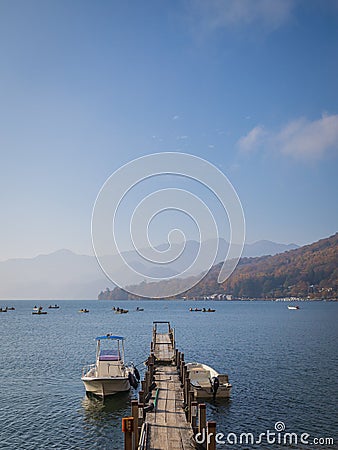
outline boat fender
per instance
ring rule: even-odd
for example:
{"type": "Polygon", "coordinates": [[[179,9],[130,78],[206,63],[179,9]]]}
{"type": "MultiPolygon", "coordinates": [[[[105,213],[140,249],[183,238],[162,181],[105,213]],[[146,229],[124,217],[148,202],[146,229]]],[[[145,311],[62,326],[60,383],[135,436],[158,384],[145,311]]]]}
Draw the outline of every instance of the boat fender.
{"type": "Polygon", "coordinates": [[[143,408],[145,409],[143,409],[145,413],[150,412],[154,409],[154,403],[151,403],[145,407],[143,408]]]}
{"type": "Polygon", "coordinates": [[[135,366],[134,370],[134,374],[138,382],[139,380],[140,382],[140,374],[137,368],[135,366]]]}
{"type": "Polygon", "coordinates": [[[146,395],[145,399],[145,403],[147,403],[152,397],[152,393],[150,392],[146,395]]]}
{"type": "Polygon", "coordinates": [[[135,389],[137,388],[138,384],[138,383],[134,375],[130,372],[128,374],[128,380],[131,386],[135,389]]]}
{"type": "Polygon", "coordinates": [[[151,391],[155,389],[157,385],[156,384],[154,381],[150,386],[149,389],[149,391],[151,391]]]}
{"type": "Polygon", "coordinates": [[[218,387],[219,389],[219,383],[220,385],[218,377],[214,377],[211,379],[211,383],[213,395],[215,397],[217,393],[218,387]]]}

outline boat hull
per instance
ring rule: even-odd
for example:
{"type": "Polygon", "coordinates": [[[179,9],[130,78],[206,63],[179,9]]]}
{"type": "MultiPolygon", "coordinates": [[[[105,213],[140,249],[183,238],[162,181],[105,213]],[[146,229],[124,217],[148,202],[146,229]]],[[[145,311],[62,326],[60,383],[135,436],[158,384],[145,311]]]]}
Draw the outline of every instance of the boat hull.
{"type": "Polygon", "coordinates": [[[82,377],[83,382],[87,393],[90,393],[97,396],[102,397],[111,396],[117,394],[121,392],[126,392],[130,390],[130,384],[127,378],[123,377],[109,378],[98,378],[82,377]]]}
{"type": "MultiPolygon", "coordinates": [[[[202,388],[194,386],[193,386],[191,382],[191,388],[193,389],[194,393],[194,397],[196,400],[203,399],[213,399],[214,395],[211,389],[212,388],[202,388]]],[[[220,386],[218,389],[215,397],[218,398],[230,398],[231,391],[231,387],[229,388],[224,388],[220,386]]]]}
{"type": "Polygon", "coordinates": [[[190,386],[194,393],[194,397],[196,400],[200,399],[229,398],[231,394],[232,385],[228,381],[228,376],[225,374],[220,374],[212,368],[204,364],[193,362],[195,363],[187,363],[187,369],[189,374],[190,382],[190,386]],[[216,378],[218,381],[218,386],[215,393],[213,391],[213,383],[216,378]]]}

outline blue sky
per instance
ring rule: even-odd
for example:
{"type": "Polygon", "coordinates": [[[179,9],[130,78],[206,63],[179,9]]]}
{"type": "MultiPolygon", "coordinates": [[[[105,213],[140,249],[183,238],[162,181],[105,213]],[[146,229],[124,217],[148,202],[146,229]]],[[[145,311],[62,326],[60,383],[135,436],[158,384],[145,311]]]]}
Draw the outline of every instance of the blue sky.
{"type": "Polygon", "coordinates": [[[146,1],[142,2],[66,0],[33,1],[1,0],[0,5],[0,68],[1,236],[1,260],[14,257],[29,257],[63,248],[86,254],[91,252],[90,224],[92,208],[99,189],[111,173],[130,160],[153,152],[182,151],[204,158],[223,171],[238,192],[245,213],[248,243],[264,238],[280,242],[309,243],[337,232],[338,218],[337,198],[338,114],[338,1],[296,0],[237,0],[146,1]]]}

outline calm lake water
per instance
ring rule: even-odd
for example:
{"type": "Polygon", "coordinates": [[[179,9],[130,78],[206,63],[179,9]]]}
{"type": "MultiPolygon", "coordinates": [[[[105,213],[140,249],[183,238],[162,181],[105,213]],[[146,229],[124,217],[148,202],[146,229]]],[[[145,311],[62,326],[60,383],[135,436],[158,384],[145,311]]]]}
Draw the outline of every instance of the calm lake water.
{"type": "MultiPolygon", "coordinates": [[[[284,302],[224,302],[144,301],[140,302],[92,301],[59,301],[60,310],[49,310],[47,315],[36,316],[31,314],[34,303],[47,307],[50,302],[17,301],[8,303],[17,309],[0,314],[1,365],[0,370],[1,395],[0,400],[0,448],[10,450],[35,449],[122,450],[121,418],[130,414],[130,399],[136,396],[134,392],[105,403],[86,399],[84,388],[80,378],[83,364],[95,362],[95,336],[112,332],[126,337],[126,360],[139,364],[148,356],[153,320],[169,320],[175,326],[178,348],[185,353],[185,360],[204,362],[222,372],[228,373],[233,387],[231,400],[207,405],[208,419],[217,421],[217,430],[223,433],[252,433],[256,436],[273,428],[277,421],[283,421],[287,431],[301,434],[307,432],[312,438],[333,437],[335,445],[308,446],[260,445],[255,448],[316,448],[327,449],[338,448],[337,398],[338,334],[338,303],[326,302],[302,303],[300,311],[290,311],[284,302]],[[216,308],[216,313],[189,312],[189,307],[211,306],[216,308]],[[128,314],[116,316],[111,309],[113,305],[130,309],[128,314]],[[78,310],[85,307],[91,310],[89,314],[80,314],[78,310]],[[136,306],[144,306],[145,312],[135,312],[136,306]]],[[[238,447],[221,445],[217,448],[249,448],[245,446],[238,447]]]]}

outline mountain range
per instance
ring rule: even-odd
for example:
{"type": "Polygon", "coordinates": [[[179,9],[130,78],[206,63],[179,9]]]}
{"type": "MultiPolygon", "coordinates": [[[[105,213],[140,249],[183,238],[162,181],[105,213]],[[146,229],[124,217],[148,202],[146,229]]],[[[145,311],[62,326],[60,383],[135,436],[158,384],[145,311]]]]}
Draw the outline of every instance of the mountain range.
{"type": "MultiPolygon", "coordinates": [[[[247,298],[273,299],[283,297],[293,297],[313,299],[323,298],[328,299],[338,299],[338,233],[330,237],[318,241],[318,242],[271,256],[249,257],[242,257],[235,270],[225,282],[218,284],[218,277],[222,263],[213,266],[202,280],[196,277],[196,282],[192,288],[184,292],[185,281],[179,278],[172,280],[165,280],[155,283],[143,283],[138,286],[137,292],[144,297],[166,297],[168,292],[173,292],[172,287],[183,296],[187,298],[211,298],[227,296],[231,298],[249,299],[247,298]]],[[[115,290],[102,292],[98,298],[105,299],[134,298],[135,296],[115,287],[115,290]]],[[[134,288],[130,285],[129,292],[135,292],[134,288]]]]}
{"type": "MultiPolygon", "coordinates": [[[[105,287],[114,288],[114,284],[105,276],[94,256],[76,254],[69,250],[64,249],[45,255],[39,255],[33,258],[18,258],[0,262],[0,299],[90,299],[97,298],[97,293],[105,287]]],[[[170,264],[162,265],[155,265],[147,262],[139,257],[136,251],[126,251],[121,254],[128,263],[145,275],[161,278],[179,274],[195,256],[199,246],[196,241],[187,241],[185,249],[181,257],[170,264]]],[[[245,244],[243,256],[249,257],[275,254],[299,247],[295,244],[281,244],[265,240],[249,244],[245,244]]],[[[124,269],[120,262],[120,258],[113,256],[103,256],[103,260],[113,268],[119,279],[124,275],[124,269]]],[[[224,259],[228,246],[226,241],[220,239],[215,264],[224,259]]],[[[190,275],[194,275],[206,269],[201,263],[190,275]]],[[[139,282],[139,279],[125,279],[125,285],[139,282]]],[[[160,245],[158,249],[164,249],[166,245],[160,245]]],[[[208,246],[210,242],[202,244],[208,246]]]]}

